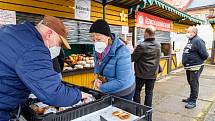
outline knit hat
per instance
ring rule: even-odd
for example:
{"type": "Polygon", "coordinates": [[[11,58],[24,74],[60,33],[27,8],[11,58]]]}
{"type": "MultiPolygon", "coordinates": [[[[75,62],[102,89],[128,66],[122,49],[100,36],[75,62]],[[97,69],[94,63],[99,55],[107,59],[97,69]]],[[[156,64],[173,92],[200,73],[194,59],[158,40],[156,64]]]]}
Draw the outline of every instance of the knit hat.
{"type": "Polygon", "coordinates": [[[105,20],[100,19],[96,21],[92,24],[92,25],[89,32],[92,33],[98,33],[111,37],[111,32],[110,28],[108,24],[105,20]]]}

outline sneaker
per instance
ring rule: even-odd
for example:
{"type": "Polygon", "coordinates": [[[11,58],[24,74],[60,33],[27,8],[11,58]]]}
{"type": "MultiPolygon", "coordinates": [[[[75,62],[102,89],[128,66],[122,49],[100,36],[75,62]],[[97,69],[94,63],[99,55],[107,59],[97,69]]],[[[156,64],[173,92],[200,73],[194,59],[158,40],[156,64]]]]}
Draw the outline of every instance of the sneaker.
{"type": "Polygon", "coordinates": [[[190,98],[186,98],[188,99],[182,99],[182,102],[188,103],[190,100],[190,98]]]}
{"type": "Polygon", "coordinates": [[[185,108],[190,109],[195,108],[196,107],[196,103],[194,102],[188,102],[185,106],[185,108]]]}

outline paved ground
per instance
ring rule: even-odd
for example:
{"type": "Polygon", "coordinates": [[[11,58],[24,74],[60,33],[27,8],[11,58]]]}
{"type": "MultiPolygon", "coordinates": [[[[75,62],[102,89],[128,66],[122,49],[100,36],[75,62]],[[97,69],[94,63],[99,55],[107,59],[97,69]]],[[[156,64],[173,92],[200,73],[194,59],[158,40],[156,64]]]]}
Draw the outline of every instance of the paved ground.
{"type": "MultiPolygon", "coordinates": [[[[155,84],[154,94],[153,105],[154,112],[153,110],[153,121],[215,121],[215,66],[207,65],[204,70],[201,76],[200,83],[200,87],[199,98],[197,102],[197,107],[193,109],[189,110],[184,108],[185,104],[185,103],[181,102],[182,99],[187,97],[189,94],[189,87],[187,81],[186,82],[185,71],[182,69],[178,70],[174,72],[164,79],[163,79],[159,81],[155,84]]],[[[144,97],[144,91],[142,93],[142,97],[144,97]]],[[[144,98],[142,100],[142,105],[144,101],[144,98]]]]}

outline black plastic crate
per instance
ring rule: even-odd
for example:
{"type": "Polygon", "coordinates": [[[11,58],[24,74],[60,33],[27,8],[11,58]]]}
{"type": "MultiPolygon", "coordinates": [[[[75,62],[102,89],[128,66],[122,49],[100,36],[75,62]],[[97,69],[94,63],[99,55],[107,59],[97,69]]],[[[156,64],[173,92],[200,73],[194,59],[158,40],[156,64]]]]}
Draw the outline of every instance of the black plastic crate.
{"type": "MultiPolygon", "coordinates": [[[[82,105],[71,108],[61,112],[49,114],[44,115],[40,115],[35,112],[29,106],[34,103],[40,101],[37,99],[29,99],[24,106],[23,106],[21,115],[28,121],[72,121],[70,120],[74,119],[79,116],[80,118],[80,114],[83,114],[82,110],[80,113],[79,108],[87,106],[88,107],[87,105],[90,105],[94,103],[102,101],[106,97],[108,97],[108,95],[95,90],[90,89],[85,87],[80,87],[74,86],[80,89],[82,91],[86,93],[92,94],[95,98],[96,100],[91,102],[87,104],[82,105]]],[[[69,86],[73,86],[75,85],[67,84],[69,86]]]]}
{"type": "MultiPolygon", "coordinates": [[[[102,101],[96,102],[91,104],[80,108],[76,111],[73,111],[72,113],[73,119],[80,118],[78,117],[84,116],[86,115],[94,112],[105,108],[112,105],[113,106],[128,112],[134,115],[139,116],[139,118],[133,121],[151,121],[152,117],[152,108],[147,106],[141,105],[137,103],[127,100],[118,97],[112,96],[104,98],[102,101]]],[[[64,120],[60,120],[58,121],[62,121],[64,120]]],[[[108,118],[107,120],[109,121],[108,118]]]]}
{"type": "Polygon", "coordinates": [[[94,112],[105,108],[111,105],[115,107],[119,108],[130,113],[140,117],[136,120],[134,121],[151,121],[152,108],[138,104],[133,102],[116,97],[111,96],[107,96],[102,99],[103,100],[97,101],[86,105],[80,106],[82,107],[77,107],[67,111],[58,113],[56,114],[52,114],[45,116],[41,119],[38,118],[40,117],[35,117],[38,115],[36,115],[31,111],[29,112],[32,117],[30,121],[70,121],[77,118],[81,117],[94,112]]]}

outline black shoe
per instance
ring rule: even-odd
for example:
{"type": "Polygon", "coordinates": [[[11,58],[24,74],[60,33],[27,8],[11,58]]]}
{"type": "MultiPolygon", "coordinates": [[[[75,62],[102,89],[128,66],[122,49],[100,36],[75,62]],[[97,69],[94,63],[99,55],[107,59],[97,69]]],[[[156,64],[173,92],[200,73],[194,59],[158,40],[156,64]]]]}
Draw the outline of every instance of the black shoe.
{"type": "Polygon", "coordinates": [[[182,102],[188,103],[190,100],[190,98],[186,98],[188,99],[182,99],[182,102]]]}
{"type": "Polygon", "coordinates": [[[188,102],[185,106],[185,108],[190,109],[195,108],[196,107],[196,103],[194,102],[188,102]]]}

